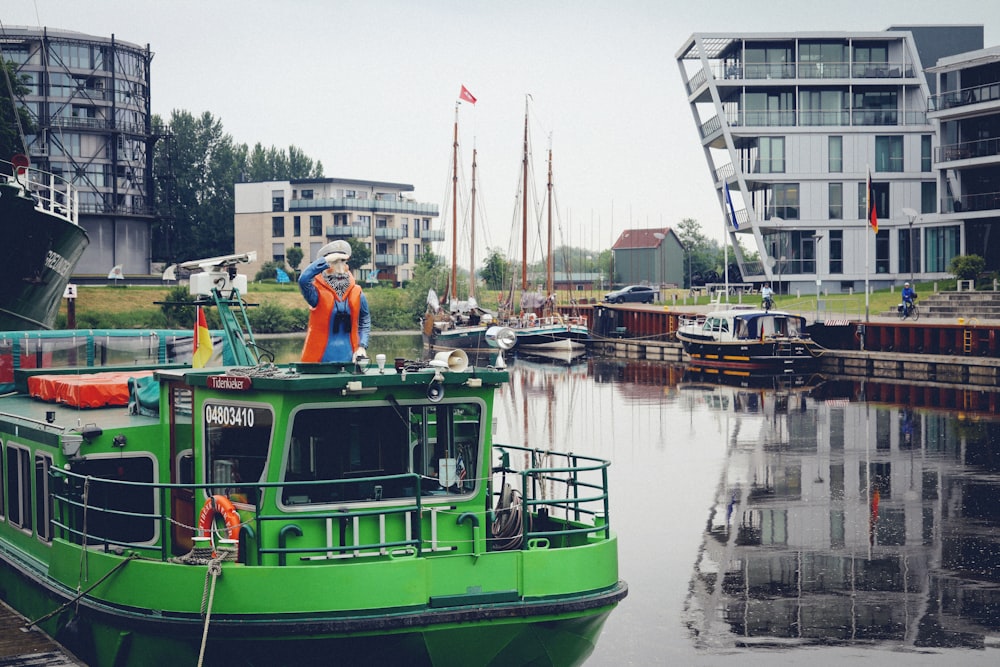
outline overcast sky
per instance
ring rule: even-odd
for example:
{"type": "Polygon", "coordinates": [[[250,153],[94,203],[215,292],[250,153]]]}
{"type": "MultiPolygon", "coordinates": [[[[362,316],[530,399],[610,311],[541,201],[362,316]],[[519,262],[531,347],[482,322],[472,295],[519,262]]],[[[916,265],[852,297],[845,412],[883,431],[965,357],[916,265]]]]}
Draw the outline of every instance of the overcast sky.
{"type": "Polygon", "coordinates": [[[509,249],[515,215],[526,94],[531,94],[531,135],[537,191],[544,194],[545,154],[551,137],[557,210],[557,242],[597,250],[609,248],[623,229],[673,226],[686,217],[698,220],[708,235],[722,239],[722,216],[675,61],[675,54],[691,33],[729,31],[876,31],[894,24],[983,24],[986,46],[1000,45],[1000,3],[984,0],[840,0],[816,3],[805,0],[746,0],[727,2],[696,2],[672,0],[286,0],[280,3],[260,0],[12,0],[3,4],[2,26],[50,26],[152,47],[152,111],[166,118],[175,109],[212,113],[237,142],[285,148],[293,144],[323,163],[326,176],[412,183],[416,200],[440,205],[442,222],[450,229],[451,146],[455,105],[462,84],[479,99],[475,106],[463,104],[459,112],[463,181],[468,184],[473,141],[478,149],[478,194],[484,209],[477,217],[477,246],[509,249]]]}

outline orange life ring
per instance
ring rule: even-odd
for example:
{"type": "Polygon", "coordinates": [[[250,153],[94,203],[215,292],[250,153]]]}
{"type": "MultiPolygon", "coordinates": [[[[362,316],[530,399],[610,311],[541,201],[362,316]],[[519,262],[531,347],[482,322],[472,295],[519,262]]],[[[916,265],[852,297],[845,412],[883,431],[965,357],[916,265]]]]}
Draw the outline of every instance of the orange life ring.
{"type": "Polygon", "coordinates": [[[213,495],[204,504],[199,515],[198,526],[201,537],[209,537],[213,532],[216,515],[222,517],[228,530],[227,537],[233,540],[239,540],[242,521],[235,507],[227,497],[222,495],[213,495]]]}

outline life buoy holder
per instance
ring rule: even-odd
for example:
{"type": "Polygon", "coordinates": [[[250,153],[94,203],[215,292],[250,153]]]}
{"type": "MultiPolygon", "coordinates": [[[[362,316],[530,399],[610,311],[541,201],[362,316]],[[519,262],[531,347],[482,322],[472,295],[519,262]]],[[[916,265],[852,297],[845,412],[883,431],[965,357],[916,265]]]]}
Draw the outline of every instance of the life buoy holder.
{"type": "Polygon", "coordinates": [[[213,535],[216,516],[222,517],[227,529],[227,538],[233,540],[239,540],[242,521],[234,505],[225,495],[213,495],[204,504],[199,515],[198,528],[202,537],[209,537],[213,535]]]}

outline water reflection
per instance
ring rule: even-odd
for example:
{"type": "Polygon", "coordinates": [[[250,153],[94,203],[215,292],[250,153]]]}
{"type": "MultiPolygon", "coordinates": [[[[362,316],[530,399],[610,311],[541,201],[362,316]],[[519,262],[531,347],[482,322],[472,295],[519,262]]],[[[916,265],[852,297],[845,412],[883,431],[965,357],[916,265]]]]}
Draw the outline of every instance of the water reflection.
{"type": "Polygon", "coordinates": [[[1000,623],[1000,540],[998,423],[993,412],[997,393],[942,387],[916,387],[867,381],[827,383],[769,391],[721,386],[705,389],[708,409],[726,413],[731,419],[725,466],[694,571],[688,601],[689,625],[698,645],[707,647],[799,643],[890,642],[895,646],[981,648],[1000,623]],[[860,401],[885,396],[910,398],[908,406],[860,401]],[[963,412],[923,408],[929,401],[941,406],[962,406],[963,412]]]}

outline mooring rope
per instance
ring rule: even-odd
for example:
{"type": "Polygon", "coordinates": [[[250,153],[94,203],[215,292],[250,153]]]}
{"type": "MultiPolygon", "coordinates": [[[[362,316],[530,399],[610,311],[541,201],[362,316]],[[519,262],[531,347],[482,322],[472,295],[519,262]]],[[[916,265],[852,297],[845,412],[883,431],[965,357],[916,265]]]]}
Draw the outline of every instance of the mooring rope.
{"type": "Polygon", "coordinates": [[[203,591],[203,597],[201,605],[201,612],[205,617],[202,640],[199,654],[198,667],[202,667],[204,658],[211,616],[211,612],[214,600],[215,587],[217,579],[222,575],[222,570],[221,563],[223,558],[215,557],[209,563],[206,572],[205,583],[203,591]]]}
{"type": "Polygon", "coordinates": [[[33,621],[27,621],[23,628],[28,629],[44,621],[75,603],[117,571],[133,560],[139,558],[139,555],[135,553],[130,553],[127,557],[115,566],[88,588],[82,591],[59,607],[51,612],[33,621]]]}

